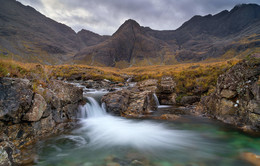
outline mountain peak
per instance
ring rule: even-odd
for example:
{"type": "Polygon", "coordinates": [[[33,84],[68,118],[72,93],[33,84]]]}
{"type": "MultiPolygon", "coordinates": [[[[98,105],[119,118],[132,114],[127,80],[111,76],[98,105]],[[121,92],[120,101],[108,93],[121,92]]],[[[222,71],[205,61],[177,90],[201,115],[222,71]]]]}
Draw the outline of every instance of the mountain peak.
{"type": "Polygon", "coordinates": [[[122,27],[140,27],[139,23],[132,19],[129,19],[125,21],[121,26],[122,27]]]}
{"type": "Polygon", "coordinates": [[[140,25],[137,23],[138,22],[132,19],[129,19],[125,21],[124,24],[137,24],[140,25]]]}
{"type": "Polygon", "coordinates": [[[129,19],[125,21],[113,35],[118,33],[123,32],[123,33],[126,32],[126,33],[131,32],[135,29],[136,30],[140,30],[141,26],[136,21],[132,19],[129,19]]]}

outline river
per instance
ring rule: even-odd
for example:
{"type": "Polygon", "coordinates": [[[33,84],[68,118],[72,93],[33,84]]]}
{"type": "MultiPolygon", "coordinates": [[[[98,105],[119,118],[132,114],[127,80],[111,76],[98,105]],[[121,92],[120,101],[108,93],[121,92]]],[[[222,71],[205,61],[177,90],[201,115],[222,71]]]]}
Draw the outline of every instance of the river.
{"type": "Polygon", "coordinates": [[[135,166],[139,165],[150,166],[238,166],[250,165],[242,157],[244,152],[251,152],[260,155],[260,138],[256,136],[246,134],[222,123],[204,118],[193,117],[185,116],[175,121],[149,120],[127,119],[110,115],[106,112],[105,105],[100,104],[99,99],[106,92],[102,91],[93,91],[85,94],[88,100],[87,104],[79,109],[80,127],[68,133],[54,137],[38,142],[34,148],[36,154],[35,165],[46,166],[44,165],[71,166],[126,166],[131,165],[135,166]]]}

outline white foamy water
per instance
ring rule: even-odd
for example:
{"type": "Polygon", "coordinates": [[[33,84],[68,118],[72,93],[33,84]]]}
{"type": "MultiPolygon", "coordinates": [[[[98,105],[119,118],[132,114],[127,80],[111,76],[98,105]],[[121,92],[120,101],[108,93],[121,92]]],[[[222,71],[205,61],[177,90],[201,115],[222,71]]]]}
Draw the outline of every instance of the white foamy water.
{"type": "Polygon", "coordinates": [[[101,148],[105,146],[109,147],[116,146],[129,146],[143,150],[154,150],[154,148],[161,148],[168,149],[190,147],[194,145],[190,139],[195,136],[185,131],[168,129],[167,127],[162,124],[145,120],[141,121],[127,119],[110,115],[106,112],[105,107],[101,107],[95,99],[91,97],[87,97],[90,103],[88,103],[80,109],[81,114],[83,127],[75,132],[84,133],[86,137],[90,139],[89,145],[97,148],[101,148]]]}

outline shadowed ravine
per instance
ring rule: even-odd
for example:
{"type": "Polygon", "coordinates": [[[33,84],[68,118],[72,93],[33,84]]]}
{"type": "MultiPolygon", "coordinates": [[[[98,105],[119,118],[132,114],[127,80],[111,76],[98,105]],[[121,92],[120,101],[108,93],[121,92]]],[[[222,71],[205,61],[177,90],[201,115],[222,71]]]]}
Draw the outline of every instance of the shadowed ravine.
{"type": "Polygon", "coordinates": [[[81,126],[77,129],[66,135],[62,135],[39,143],[36,147],[38,158],[35,165],[78,165],[97,166],[113,164],[122,165],[137,165],[135,164],[158,166],[181,164],[185,165],[189,164],[204,165],[247,165],[249,164],[240,157],[243,152],[259,152],[260,147],[259,138],[244,135],[231,129],[226,129],[217,123],[204,119],[195,119],[189,120],[189,118],[175,122],[158,121],[150,120],[135,120],[112,116],[106,112],[104,104],[100,105],[93,97],[87,97],[89,102],[84,106],[79,109],[80,122],[81,126]]]}

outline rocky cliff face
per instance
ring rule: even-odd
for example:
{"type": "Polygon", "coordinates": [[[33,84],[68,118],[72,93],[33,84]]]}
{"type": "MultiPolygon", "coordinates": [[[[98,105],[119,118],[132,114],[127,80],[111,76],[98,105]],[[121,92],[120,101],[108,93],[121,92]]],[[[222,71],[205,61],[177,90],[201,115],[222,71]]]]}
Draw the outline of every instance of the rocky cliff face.
{"type": "Polygon", "coordinates": [[[236,125],[236,126],[249,128],[255,130],[260,130],[260,86],[259,82],[260,70],[260,63],[259,59],[250,59],[252,60],[244,61],[239,63],[233,67],[227,72],[219,77],[217,82],[216,91],[212,95],[202,98],[199,106],[197,110],[202,110],[202,112],[207,114],[224,122],[236,125]]]}
{"type": "Polygon", "coordinates": [[[26,79],[4,78],[0,78],[0,139],[0,150],[5,156],[0,156],[0,165],[3,164],[19,164],[20,160],[19,156],[20,154],[19,149],[35,141],[40,138],[46,137],[53,134],[73,126],[76,119],[78,107],[83,98],[83,94],[82,89],[75,87],[72,85],[64,83],[60,81],[53,81],[49,83],[48,87],[38,87],[33,89],[30,81],[26,79]]]}

